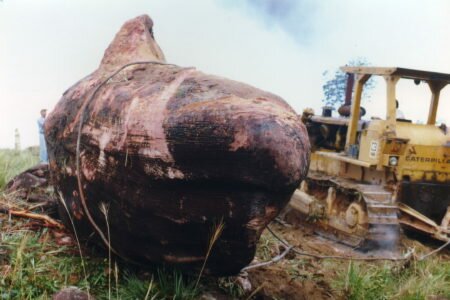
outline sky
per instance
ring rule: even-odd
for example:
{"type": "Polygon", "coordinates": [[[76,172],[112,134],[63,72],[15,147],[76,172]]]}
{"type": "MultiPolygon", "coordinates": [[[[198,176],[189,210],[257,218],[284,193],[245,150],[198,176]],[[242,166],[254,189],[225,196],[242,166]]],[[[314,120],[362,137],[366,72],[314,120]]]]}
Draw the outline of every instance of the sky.
{"type": "MultiPolygon", "coordinates": [[[[305,107],[313,107],[319,114],[323,98],[324,70],[333,71],[353,59],[363,57],[374,66],[396,66],[450,73],[450,1],[442,0],[427,1],[417,0],[238,0],[70,0],[0,0],[0,148],[14,147],[14,129],[19,128],[22,148],[38,144],[37,120],[41,108],[52,109],[66,89],[98,67],[104,51],[124,22],[138,15],[147,14],[153,19],[155,39],[162,49],[168,62],[184,66],[194,66],[201,71],[244,82],[282,96],[299,114],[305,107]]],[[[417,86],[410,81],[399,82],[397,93],[401,109],[408,119],[425,121],[427,115],[430,94],[425,83],[417,86]]],[[[378,79],[370,99],[364,104],[370,115],[385,116],[385,83],[378,79]]],[[[450,87],[446,87],[441,94],[438,119],[450,125],[450,87]]]]}

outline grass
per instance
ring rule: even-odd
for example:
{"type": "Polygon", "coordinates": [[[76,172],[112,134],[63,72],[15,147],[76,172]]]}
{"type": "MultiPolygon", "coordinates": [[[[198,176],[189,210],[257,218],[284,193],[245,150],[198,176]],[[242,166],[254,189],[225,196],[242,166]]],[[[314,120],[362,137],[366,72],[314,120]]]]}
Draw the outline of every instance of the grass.
{"type": "MultiPolygon", "coordinates": [[[[403,299],[407,300],[432,299],[429,297],[444,297],[439,299],[450,299],[450,262],[449,255],[445,253],[429,257],[426,261],[419,261],[414,258],[410,260],[397,262],[389,261],[357,261],[351,262],[343,260],[317,260],[298,255],[281,261],[274,267],[285,273],[290,282],[295,282],[301,286],[306,283],[322,288],[329,294],[338,299],[403,299]]],[[[265,260],[277,254],[278,244],[268,232],[264,232],[259,242],[257,256],[259,260],[265,260]]],[[[414,240],[414,246],[419,254],[427,253],[431,249],[414,240]]],[[[234,288],[233,283],[225,282],[224,286],[234,288]]]]}
{"type": "MultiPolygon", "coordinates": [[[[9,218],[7,214],[0,213],[0,299],[51,299],[52,294],[64,287],[75,286],[89,292],[97,299],[196,299],[205,291],[217,291],[236,299],[247,299],[252,292],[244,292],[235,279],[230,277],[215,279],[202,276],[202,272],[190,276],[184,275],[178,270],[162,268],[144,271],[114,262],[110,253],[102,256],[86,249],[78,243],[67,246],[58,245],[58,240],[52,230],[36,226],[36,222],[28,219],[9,218]]],[[[450,298],[450,261],[446,255],[436,255],[425,261],[412,260],[407,263],[354,262],[329,260],[318,261],[298,256],[294,256],[283,260],[273,267],[286,273],[286,281],[293,281],[302,283],[311,282],[329,286],[329,291],[335,298],[354,299],[426,299],[432,296],[441,296],[450,298]]],[[[27,203],[1,192],[6,182],[18,173],[37,163],[37,154],[29,150],[18,152],[10,150],[0,150],[0,203],[15,201],[15,205],[25,208],[27,203]]],[[[259,242],[256,254],[258,261],[269,260],[279,253],[279,242],[266,231],[259,242]]],[[[206,258],[223,230],[223,223],[219,221],[212,229],[206,258]]],[[[102,210],[108,225],[108,210],[105,205],[102,210]]],[[[259,286],[253,286],[253,293],[257,295],[265,291],[255,291],[259,286]]],[[[270,299],[276,296],[266,294],[270,299]]]]}
{"type": "Polygon", "coordinates": [[[6,184],[6,183],[16,175],[39,162],[38,154],[35,148],[29,148],[23,151],[18,151],[6,149],[0,149],[0,191],[6,184]]]}
{"type": "Polygon", "coordinates": [[[267,261],[271,259],[273,257],[279,254],[279,251],[277,247],[278,243],[276,239],[271,235],[267,234],[263,234],[260,239],[258,245],[256,252],[256,256],[262,260],[263,261],[267,261]]]}
{"type": "Polygon", "coordinates": [[[391,263],[386,263],[381,265],[350,262],[346,271],[340,273],[338,277],[334,283],[336,288],[342,292],[346,299],[426,299],[432,296],[442,296],[448,298],[450,297],[450,262],[439,257],[435,257],[426,261],[413,261],[403,266],[399,267],[391,263]]]}
{"type": "Polygon", "coordinates": [[[222,218],[219,222],[215,223],[212,229],[208,245],[208,249],[200,271],[196,282],[194,286],[196,289],[201,279],[208,259],[210,255],[212,249],[222,233],[224,226],[223,220],[222,218]]]}
{"type": "MultiPolygon", "coordinates": [[[[80,254],[82,246],[78,243],[68,246],[59,246],[51,229],[39,227],[36,231],[36,223],[31,220],[14,218],[10,219],[8,215],[0,213],[0,299],[50,299],[53,294],[62,288],[70,286],[76,286],[91,293],[96,299],[195,299],[203,289],[203,278],[198,284],[197,277],[183,275],[180,271],[169,269],[155,269],[153,273],[147,273],[114,263],[114,269],[110,253],[105,257],[83,249],[84,256],[80,254]]],[[[22,171],[38,163],[37,153],[27,150],[19,152],[11,150],[0,150],[0,203],[8,204],[13,203],[22,209],[27,208],[27,203],[2,191],[8,181],[22,171]]],[[[108,207],[103,207],[106,222],[108,222],[108,207]]]]}
{"type": "Polygon", "coordinates": [[[40,230],[28,230],[29,220],[15,220],[11,228],[3,218],[2,222],[0,246],[0,299],[51,299],[51,295],[62,288],[70,286],[76,286],[86,291],[89,290],[96,299],[195,299],[202,290],[202,287],[195,287],[197,278],[184,275],[179,271],[172,269],[156,269],[154,273],[147,273],[124,266],[120,267],[116,264],[115,268],[111,271],[109,258],[102,258],[99,254],[85,255],[89,251],[84,251],[84,272],[82,260],[75,245],[69,246],[60,246],[56,243],[56,239],[47,228],[40,230]],[[111,274],[115,277],[115,283],[111,283],[111,274]]]}
{"type": "Polygon", "coordinates": [[[90,272],[86,279],[82,275],[80,259],[78,256],[68,254],[66,247],[61,247],[55,244],[47,229],[38,232],[21,229],[19,230],[9,230],[5,233],[2,233],[1,249],[4,254],[1,265],[2,269],[0,287],[0,295],[2,295],[2,299],[45,299],[50,298],[53,293],[57,291],[62,287],[74,285],[84,288],[89,284],[100,287],[104,285],[102,264],[98,264],[96,260],[91,260],[89,264],[90,272]]]}
{"type": "Polygon", "coordinates": [[[234,299],[239,299],[245,296],[245,292],[240,285],[236,283],[236,279],[229,277],[218,278],[216,285],[228,295],[230,296],[234,299]]]}

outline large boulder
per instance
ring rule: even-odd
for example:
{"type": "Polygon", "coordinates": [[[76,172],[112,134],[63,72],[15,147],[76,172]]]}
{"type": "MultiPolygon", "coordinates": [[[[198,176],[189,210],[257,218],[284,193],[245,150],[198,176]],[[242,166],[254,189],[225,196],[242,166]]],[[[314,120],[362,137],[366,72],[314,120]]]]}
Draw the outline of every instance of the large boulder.
{"type": "Polygon", "coordinates": [[[89,237],[94,233],[97,240],[106,245],[110,244],[113,252],[125,259],[143,264],[164,263],[193,271],[199,269],[203,263],[214,231],[221,234],[213,246],[205,268],[207,273],[220,275],[236,273],[253,259],[257,242],[264,228],[288,202],[293,192],[307,172],[310,148],[306,131],[295,111],[280,97],[245,84],[219,77],[205,74],[195,69],[166,64],[165,59],[153,36],[153,21],[145,15],[126,22],[107,49],[99,68],[67,90],[47,120],[45,126],[52,178],[57,189],[63,196],[80,237],[89,237]],[[224,231],[216,230],[220,224],[224,225],[224,231]],[[120,69],[132,62],[140,62],[120,69]]]}

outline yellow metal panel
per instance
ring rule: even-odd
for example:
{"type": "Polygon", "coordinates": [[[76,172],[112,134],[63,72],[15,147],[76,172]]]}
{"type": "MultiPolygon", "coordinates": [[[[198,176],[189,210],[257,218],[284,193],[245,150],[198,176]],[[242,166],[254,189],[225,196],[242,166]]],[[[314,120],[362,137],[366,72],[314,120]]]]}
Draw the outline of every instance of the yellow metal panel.
{"type": "Polygon", "coordinates": [[[447,137],[443,131],[437,127],[433,125],[415,124],[404,122],[397,122],[396,131],[396,136],[399,138],[409,139],[409,144],[412,145],[442,146],[446,144],[447,137]]]}
{"type": "Polygon", "coordinates": [[[386,101],[387,99],[386,121],[387,121],[386,126],[386,131],[387,135],[395,135],[396,125],[396,85],[400,77],[396,76],[387,76],[383,77],[385,78],[387,86],[387,94],[386,101]]]}
{"type": "Polygon", "coordinates": [[[398,172],[400,176],[410,176],[412,181],[422,180],[429,181],[436,181],[445,182],[450,179],[450,147],[438,146],[409,145],[406,150],[405,155],[400,156],[399,163],[398,172]]]}
{"type": "Polygon", "coordinates": [[[427,124],[431,125],[435,125],[436,121],[436,117],[439,100],[440,94],[441,89],[447,85],[447,83],[446,82],[438,81],[428,81],[428,84],[432,93],[432,97],[431,99],[427,124]]]}
{"type": "Polygon", "coordinates": [[[362,133],[360,145],[359,159],[368,163],[372,165],[377,165],[379,161],[379,156],[383,149],[383,142],[382,138],[386,121],[382,120],[372,120],[367,127],[362,133]]]}
{"type": "Polygon", "coordinates": [[[350,120],[347,133],[346,140],[346,151],[350,145],[355,144],[358,121],[360,118],[360,106],[362,93],[364,84],[370,77],[370,75],[358,75],[356,78],[356,85],[353,100],[352,100],[350,120]]]}
{"type": "Polygon", "coordinates": [[[311,153],[310,170],[312,171],[316,171],[325,172],[326,174],[333,175],[338,175],[340,174],[341,166],[341,162],[329,158],[324,156],[318,155],[316,150],[316,152],[311,153]]]}
{"type": "Polygon", "coordinates": [[[336,160],[344,162],[363,167],[368,168],[372,166],[370,163],[356,159],[354,159],[342,154],[333,152],[316,151],[316,155],[320,156],[324,156],[333,160],[336,160]]]}

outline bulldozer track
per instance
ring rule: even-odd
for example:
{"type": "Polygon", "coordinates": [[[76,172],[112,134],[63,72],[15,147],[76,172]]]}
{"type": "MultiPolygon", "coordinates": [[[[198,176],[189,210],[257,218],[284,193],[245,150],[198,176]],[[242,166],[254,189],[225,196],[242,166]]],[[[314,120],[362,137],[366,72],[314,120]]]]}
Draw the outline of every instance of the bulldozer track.
{"type": "MultiPolygon", "coordinates": [[[[310,172],[307,182],[323,189],[322,194],[330,187],[337,189],[341,195],[348,195],[344,201],[346,201],[344,206],[342,202],[340,207],[349,207],[352,203],[357,201],[361,206],[365,208],[366,219],[365,230],[357,233],[344,230],[332,225],[339,221],[343,224],[345,220],[338,220],[334,222],[328,220],[327,224],[323,224],[317,228],[316,232],[321,235],[354,247],[365,247],[378,248],[395,247],[399,239],[400,233],[400,226],[398,218],[398,207],[393,198],[393,193],[379,185],[365,184],[358,183],[347,179],[333,177],[321,174],[315,174],[315,172],[310,172]]],[[[343,215],[342,211],[337,215],[343,215]]],[[[323,199],[319,200],[323,202],[323,199]]]]}

